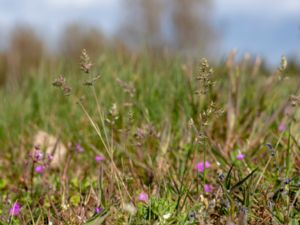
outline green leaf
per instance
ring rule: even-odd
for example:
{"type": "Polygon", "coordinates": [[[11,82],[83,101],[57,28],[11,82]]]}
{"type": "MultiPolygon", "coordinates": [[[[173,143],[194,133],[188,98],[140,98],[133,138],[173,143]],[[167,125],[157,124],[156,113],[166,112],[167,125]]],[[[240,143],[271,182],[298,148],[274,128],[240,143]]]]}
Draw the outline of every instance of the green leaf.
{"type": "Polygon", "coordinates": [[[234,190],[234,189],[239,187],[240,186],[252,176],[258,169],[257,167],[256,169],[255,169],[248,175],[240,181],[234,185],[232,186],[231,191],[234,190]]]}
{"type": "Polygon", "coordinates": [[[226,177],[225,180],[225,187],[228,191],[230,189],[231,181],[231,175],[233,167],[233,164],[230,168],[229,172],[228,172],[226,177]]]}
{"type": "Polygon", "coordinates": [[[107,213],[106,214],[102,216],[100,215],[96,215],[98,216],[94,217],[83,225],[99,225],[103,223],[106,218],[109,214],[109,212],[107,213]]]}

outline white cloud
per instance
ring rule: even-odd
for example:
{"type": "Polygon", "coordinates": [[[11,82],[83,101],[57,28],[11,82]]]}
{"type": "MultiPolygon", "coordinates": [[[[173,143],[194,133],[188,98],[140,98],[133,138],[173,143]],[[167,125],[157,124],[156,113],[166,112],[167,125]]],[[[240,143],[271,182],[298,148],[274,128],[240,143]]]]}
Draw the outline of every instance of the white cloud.
{"type": "Polygon", "coordinates": [[[84,7],[84,8],[96,6],[109,7],[114,7],[120,1],[116,0],[46,0],[50,6],[59,7],[84,7]]]}
{"type": "Polygon", "coordinates": [[[296,15],[300,13],[300,4],[299,0],[215,0],[214,3],[216,10],[219,15],[246,14],[263,16],[267,17],[282,16],[287,16],[296,15]]]}

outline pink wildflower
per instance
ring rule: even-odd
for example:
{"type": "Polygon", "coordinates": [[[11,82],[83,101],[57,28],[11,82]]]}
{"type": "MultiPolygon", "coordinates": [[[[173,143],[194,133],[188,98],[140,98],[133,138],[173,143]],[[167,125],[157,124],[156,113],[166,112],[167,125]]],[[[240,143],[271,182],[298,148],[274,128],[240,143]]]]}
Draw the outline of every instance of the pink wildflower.
{"type": "Polygon", "coordinates": [[[141,192],[139,195],[138,199],[140,200],[138,201],[147,202],[148,202],[149,198],[148,199],[148,194],[144,192],[141,192]]]}
{"type": "Polygon", "coordinates": [[[20,214],[20,211],[21,207],[19,203],[15,202],[11,208],[10,209],[9,214],[12,216],[16,216],[20,214]]]}
{"type": "Polygon", "coordinates": [[[204,162],[206,163],[202,162],[198,162],[195,167],[198,172],[204,172],[204,170],[210,168],[211,166],[211,164],[207,161],[204,162]]]}
{"type": "Polygon", "coordinates": [[[240,153],[236,156],[237,160],[243,160],[245,157],[245,155],[241,153],[240,153]]]}
{"type": "Polygon", "coordinates": [[[281,122],[278,127],[278,130],[281,132],[285,131],[286,127],[285,123],[281,122]]]}
{"type": "Polygon", "coordinates": [[[100,162],[104,160],[104,157],[99,155],[95,156],[95,158],[96,162],[100,162]]]}
{"type": "Polygon", "coordinates": [[[51,154],[48,154],[48,160],[50,163],[53,159],[55,157],[51,154]]]}
{"type": "Polygon", "coordinates": [[[40,165],[35,167],[35,172],[38,173],[42,173],[44,170],[44,166],[40,165]]]}
{"type": "Polygon", "coordinates": [[[103,208],[101,207],[96,207],[95,209],[95,213],[98,214],[102,212],[103,210],[103,208]]]}
{"type": "Polygon", "coordinates": [[[207,193],[211,193],[213,189],[212,185],[208,184],[205,184],[204,187],[204,191],[207,193]]]}
{"type": "Polygon", "coordinates": [[[34,151],[34,156],[33,156],[35,161],[39,161],[42,160],[43,156],[43,152],[42,151],[37,149],[37,150],[34,151]]]}
{"type": "Polygon", "coordinates": [[[77,146],[75,147],[77,151],[77,152],[81,153],[85,150],[84,149],[79,143],[75,145],[77,146]]]}

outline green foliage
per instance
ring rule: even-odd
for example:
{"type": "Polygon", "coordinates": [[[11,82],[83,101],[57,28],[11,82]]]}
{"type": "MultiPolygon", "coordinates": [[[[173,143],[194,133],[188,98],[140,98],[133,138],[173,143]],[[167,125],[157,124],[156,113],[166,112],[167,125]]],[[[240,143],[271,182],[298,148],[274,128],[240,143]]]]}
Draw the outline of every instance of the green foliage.
{"type": "Polygon", "coordinates": [[[57,224],[222,224],[245,221],[251,224],[296,224],[299,219],[300,204],[299,177],[300,148],[298,143],[300,131],[299,126],[299,78],[291,74],[284,58],[279,68],[271,77],[262,70],[257,73],[253,72],[255,66],[242,63],[215,66],[214,71],[205,58],[200,62],[200,66],[186,63],[178,59],[162,57],[158,60],[144,53],[135,57],[117,52],[105,52],[97,59],[92,59],[84,52],[81,65],[62,60],[53,68],[43,67],[27,76],[23,83],[12,88],[5,87],[0,90],[0,169],[5,172],[0,174],[0,222],[10,220],[12,224],[46,224],[50,221],[57,224]],[[46,167],[42,174],[35,174],[32,156],[34,135],[41,129],[58,138],[67,146],[67,156],[58,168],[46,167]],[[16,200],[22,205],[21,216],[9,216],[9,209],[16,200]],[[195,170],[195,163],[209,161],[211,166],[202,173],[195,170]],[[141,202],[137,196],[142,192],[148,193],[149,201],[141,202]],[[239,150],[245,154],[245,159],[237,160],[236,154],[239,150]],[[76,152],[76,143],[83,145],[83,153],[76,152]],[[212,185],[212,191],[204,192],[204,184],[212,185]],[[95,161],[95,155],[104,156],[104,160],[100,162],[95,161]],[[282,122],[286,130],[277,130],[282,122]]]}

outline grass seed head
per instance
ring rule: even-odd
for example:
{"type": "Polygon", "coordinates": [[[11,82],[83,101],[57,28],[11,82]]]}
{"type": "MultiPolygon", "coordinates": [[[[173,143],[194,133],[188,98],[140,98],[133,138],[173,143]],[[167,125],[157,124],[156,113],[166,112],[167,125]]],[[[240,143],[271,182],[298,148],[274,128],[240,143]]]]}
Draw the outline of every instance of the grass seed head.
{"type": "Polygon", "coordinates": [[[206,94],[210,88],[214,86],[214,83],[212,79],[212,76],[214,72],[213,70],[208,63],[208,60],[204,58],[201,61],[200,66],[199,73],[196,77],[200,84],[200,86],[196,92],[198,94],[206,94]]]}
{"type": "Polygon", "coordinates": [[[84,73],[89,74],[92,66],[93,65],[87,52],[86,49],[83,49],[81,55],[80,60],[81,58],[81,64],[80,62],[81,69],[84,73]]]}

